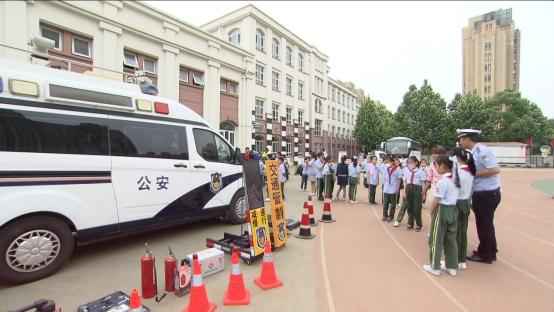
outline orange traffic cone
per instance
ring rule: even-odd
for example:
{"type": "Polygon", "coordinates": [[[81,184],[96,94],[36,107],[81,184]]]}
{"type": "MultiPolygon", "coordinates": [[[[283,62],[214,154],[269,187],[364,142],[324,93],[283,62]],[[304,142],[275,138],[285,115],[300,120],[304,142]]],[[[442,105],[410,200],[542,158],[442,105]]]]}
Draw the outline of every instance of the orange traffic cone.
{"type": "Polygon", "coordinates": [[[295,237],[303,239],[312,239],[316,236],[311,234],[311,229],[309,217],[309,209],[307,203],[305,203],[304,207],[304,211],[302,215],[300,228],[299,233],[295,235],[295,237]]]}
{"type": "Polygon", "coordinates": [[[262,265],[262,270],[260,276],[253,281],[261,288],[265,290],[282,286],[282,282],[278,279],[275,268],[271,251],[271,245],[269,241],[270,240],[266,240],[262,265]]]}
{"type": "Polygon", "coordinates": [[[130,307],[130,311],[142,311],[142,307],[140,295],[138,294],[138,290],[135,288],[134,288],[131,293],[129,307],[130,307]]]}
{"type": "Polygon", "coordinates": [[[335,222],[337,220],[333,220],[331,213],[331,199],[327,198],[326,198],[324,202],[323,211],[322,217],[320,221],[322,222],[329,223],[335,222]]]}
{"type": "Polygon", "coordinates": [[[307,204],[309,211],[309,215],[310,225],[313,226],[317,226],[317,222],[314,215],[314,205],[312,199],[312,195],[308,196],[308,200],[307,204]]]}
{"type": "Polygon", "coordinates": [[[210,312],[215,311],[216,305],[209,301],[205,287],[203,283],[202,276],[201,265],[198,259],[198,254],[193,254],[193,274],[190,292],[190,298],[189,303],[184,312],[210,312]]]}
{"type": "Polygon", "coordinates": [[[224,305],[248,305],[250,302],[250,293],[245,287],[243,276],[240,270],[240,266],[239,262],[240,256],[239,257],[240,250],[236,247],[234,247],[232,257],[231,259],[232,267],[229,284],[224,296],[224,305]]]}

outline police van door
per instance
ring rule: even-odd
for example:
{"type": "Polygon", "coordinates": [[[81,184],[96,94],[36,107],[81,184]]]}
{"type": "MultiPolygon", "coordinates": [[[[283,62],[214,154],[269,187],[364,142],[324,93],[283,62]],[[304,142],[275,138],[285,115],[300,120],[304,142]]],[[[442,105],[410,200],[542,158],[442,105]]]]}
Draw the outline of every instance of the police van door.
{"type": "Polygon", "coordinates": [[[206,188],[208,194],[204,200],[205,205],[205,209],[216,207],[228,206],[237,190],[241,187],[242,166],[234,164],[234,150],[224,139],[214,132],[208,129],[202,128],[193,128],[193,135],[196,149],[194,157],[191,152],[191,162],[193,169],[198,172],[203,172],[209,179],[209,184],[206,188]]]}
{"type": "Polygon", "coordinates": [[[176,210],[174,202],[191,190],[197,187],[199,180],[203,180],[202,174],[191,169],[189,158],[189,149],[187,136],[188,126],[175,124],[134,120],[112,119],[110,127],[110,133],[113,183],[117,200],[119,218],[122,231],[126,230],[125,226],[147,226],[164,221],[171,222],[179,222],[178,216],[184,216],[184,210],[176,210]],[[132,221],[141,220],[140,225],[132,221]]]}

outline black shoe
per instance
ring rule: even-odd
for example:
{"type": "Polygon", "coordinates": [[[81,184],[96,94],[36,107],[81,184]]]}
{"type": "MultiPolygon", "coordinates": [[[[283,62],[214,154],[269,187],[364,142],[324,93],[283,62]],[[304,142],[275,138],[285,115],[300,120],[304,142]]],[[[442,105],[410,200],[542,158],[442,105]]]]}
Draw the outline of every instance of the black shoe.
{"type": "Polygon", "coordinates": [[[407,230],[411,230],[415,228],[414,227],[413,225],[408,225],[407,228],[407,230]]]}
{"type": "Polygon", "coordinates": [[[480,256],[481,255],[474,254],[471,256],[466,257],[466,259],[470,261],[479,262],[483,263],[492,264],[493,261],[491,260],[485,259],[480,256]]]}
{"type": "Polygon", "coordinates": [[[420,226],[416,227],[415,230],[416,232],[420,232],[422,229],[422,227],[420,226]]]}

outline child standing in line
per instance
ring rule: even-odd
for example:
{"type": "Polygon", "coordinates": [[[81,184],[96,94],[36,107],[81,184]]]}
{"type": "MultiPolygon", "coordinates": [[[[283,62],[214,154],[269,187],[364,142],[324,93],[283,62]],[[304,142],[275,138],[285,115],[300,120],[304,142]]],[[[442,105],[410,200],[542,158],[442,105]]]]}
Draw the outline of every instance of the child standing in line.
{"type": "Polygon", "coordinates": [[[324,188],[324,198],[332,198],[332,186],[334,182],[334,174],[331,162],[330,161],[329,157],[325,158],[325,163],[323,168],[324,188]]]}
{"type": "Polygon", "coordinates": [[[287,174],[287,169],[285,163],[285,161],[283,157],[280,157],[279,160],[279,167],[278,178],[281,186],[282,198],[284,201],[285,199],[285,188],[284,190],[285,183],[288,179],[287,174]]]}
{"type": "Polygon", "coordinates": [[[349,165],[348,169],[349,191],[349,199],[351,204],[357,203],[356,202],[357,189],[359,182],[360,166],[359,166],[357,157],[354,156],[351,164],[349,165]]]}
{"type": "Polygon", "coordinates": [[[422,222],[421,215],[423,186],[427,178],[424,170],[420,169],[419,162],[416,156],[410,156],[407,162],[407,167],[403,169],[403,179],[405,187],[404,191],[402,193],[403,202],[402,203],[401,209],[394,224],[397,228],[401,223],[406,210],[408,211],[408,225],[407,229],[410,230],[414,228],[414,218],[416,225],[416,231],[419,232],[422,228],[422,222]]]}
{"type": "Polygon", "coordinates": [[[317,184],[317,198],[319,201],[323,201],[324,185],[323,170],[324,164],[325,166],[323,155],[320,151],[317,155],[316,160],[314,161],[312,165],[315,169],[316,178],[317,184]]]}
{"type": "Polygon", "coordinates": [[[308,177],[308,173],[309,157],[306,157],[302,166],[301,177],[301,190],[304,191],[306,190],[307,186],[308,177]]]}
{"type": "Polygon", "coordinates": [[[452,276],[457,275],[458,263],[457,234],[457,228],[458,210],[456,205],[458,199],[459,191],[452,178],[452,171],[453,163],[447,155],[437,156],[436,164],[438,173],[442,176],[438,180],[434,193],[434,197],[431,205],[432,211],[432,217],[431,230],[429,240],[429,259],[430,263],[423,266],[424,270],[432,274],[437,276],[441,274],[441,265],[440,261],[444,250],[446,266],[446,271],[452,276]]]}
{"type": "MultiPolygon", "coordinates": [[[[427,160],[423,158],[420,162],[420,168],[425,172],[427,177],[428,177],[429,174],[428,169],[428,164],[427,160]]],[[[422,203],[425,204],[426,202],[427,191],[426,182],[423,186],[422,195],[422,203]]]]}
{"type": "Polygon", "coordinates": [[[391,222],[394,218],[397,201],[396,200],[400,185],[400,182],[402,178],[402,172],[393,158],[389,157],[387,161],[388,166],[383,167],[384,172],[383,177],[383,191],[384,195],[383,200],[383,221],[391,222]]]}
{"type": "Polygon", "coordinates": [[[314,164],[316,160],[315,156],[312,152],[312,156],[307,166],[308,170],[308,180],[310,184],[310,191],[312,196],[315,196],[317,187],[317,173],[314,164]]]}
{"type": "Polygon", "coordinates": [[[369,186],[369,204],[376,204],[375,198],[377,186],[379,182],[379,170],[377,166],[377,157],[375,156],[371,156],[366,167],[367,174],[366,172],[367,183],[369,186]]]}
{"type": "Polygon", "coordinates": [[[339,188],[336,195],[335,199],[339,200],[340,198],[341,190],[343,195],[341,200],[346,200],[346,186],[348,183],[348,166],[346,163],[346,156],[342,156],[341,161],[337,166],[336,170],[337,182],[339,188]]]}
{"type": "Polygon", "coordinates": [[[457,165],[455,171],[455,183],[460,189],[457,202],[458,214],[457,240],[458,248],[458,268],[462,270],[467,268],[466,262],[467,250],[467,237],[468,219],[470,211],[470,199],[472,192],[473,181],[476,170],[472,155],[471,153],[461,148],[456,148],[452,155],[456,157],[457,165]]]}

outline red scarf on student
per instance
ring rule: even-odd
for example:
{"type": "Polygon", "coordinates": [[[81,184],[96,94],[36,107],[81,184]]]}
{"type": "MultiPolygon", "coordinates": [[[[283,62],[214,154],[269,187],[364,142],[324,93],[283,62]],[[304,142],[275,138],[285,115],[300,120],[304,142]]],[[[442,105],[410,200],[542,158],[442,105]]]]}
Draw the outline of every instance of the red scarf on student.
{"type": "Polygon", "coordinates": [[[393,184],[391,182],[391,177],[394,172],[398,167],[396,166],[392,166],[388,168],[387,169],[389,180],[389,184],[393,184]]]}

